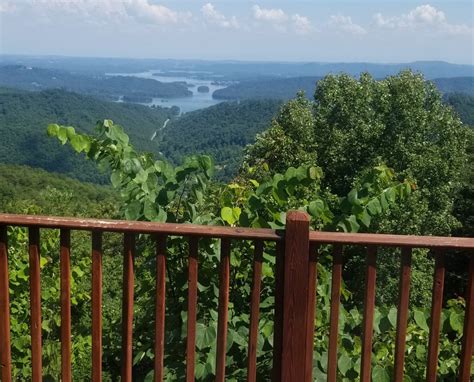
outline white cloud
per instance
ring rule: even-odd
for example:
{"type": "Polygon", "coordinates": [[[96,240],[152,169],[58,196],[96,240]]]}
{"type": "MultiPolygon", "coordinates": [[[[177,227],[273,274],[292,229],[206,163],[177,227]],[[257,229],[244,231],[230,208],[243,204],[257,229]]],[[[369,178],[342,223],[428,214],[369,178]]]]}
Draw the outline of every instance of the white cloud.
{"type": "Polygon", "coordinates": [[[329,19],[327,26],[333,29],[348,33],[355,35],[363,35],[368,32],[361,26],[353,22],[350,16],[338,15],[332,15],[329,19]]]}
{"type": "Polygon", "coordinates": [[[210,23],[224,28],[233,28],[237,29],[239,26],[238,22],[235,16],[228,18],[224,15],[216,10],[214,6],[210,3],[206,3],[201,9],[201,11],[205,20],[210,23]]]}
{"type": "Polygon", "coordinates": [[[192,16],[190,12],[179,12],[162,5],[150,2],[150,0],[22,0],[15,2],[15,7],[9,7],[10,1],[0,0],[0,9],[7,12],[22,11],[40,15],[43,19],[56,20],[61,20],[61,16],[71,17],[75,17],[87,23],[104,23],[114,21],[121,21],[130,20],[145,24],[175,24],[188,22],[192,16]]]}
{"type": "Polygon", "coordinates": [[[450,24],[447,20],[445,13],[428,4],[421,5],[411,10],[406,14],[392,17],[385,17],[380,13],[375,14],[374,16],[375,25],[382,28],[395,29],[406,29],[410,28],[427,29],[435,30],[442,33],[453,34],[473,34],[473,28],[463,24],[450,24]]]}
{"type": "Polygon", "coordinates": [[[191,15],[189,12],[178,12],[162,5],[151,3],[147,0],[129,0],[122,3],[126,11],[127,15],[141,22],[157,24],[174,24],[182,22],[186,22],[190,19],[191,15]]]}
{"type": "Polygon", "coordinates": [[[311,23],[307,17],[299,15],[300,14],[294,14],[292,17],[293,25],[296,33],[302,35],[307,34],[312,31],[312,27],[311,23]]]}
{"type": "Polygon", "coordinates": [[[254,17],[255,19],[263,21],[277,22],[278,23],[284,22],[288,20],[288,17],[286,13],[281,9],[272,9],[262,8],[258,5],[254,5],[253,7],[254,17]]]}

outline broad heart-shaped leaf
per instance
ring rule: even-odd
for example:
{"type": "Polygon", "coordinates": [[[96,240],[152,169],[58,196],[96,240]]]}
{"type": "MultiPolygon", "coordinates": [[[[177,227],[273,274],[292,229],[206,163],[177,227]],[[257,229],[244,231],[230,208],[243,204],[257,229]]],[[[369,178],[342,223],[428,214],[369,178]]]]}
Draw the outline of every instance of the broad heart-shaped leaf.
{"type": "Polygon", "coordinates": [[[353,366],[352,360],[345,354],[343,354],[339,357],[338,362],[338,368],[340,372],[342,375],[346,375],[347,371],[353,366]]]}
{"type": "Polygon", "coordinates": [[[414,319],[417,325],[422,329],[426,331],[430,331],[429,330],[426,320],[426,318],[425,313],[419,310],[415,310],[414,313],[414,319]]]}
{"type": "Polygon", "coordinates": [[[452,310],[449,317],[449,322],[452,329],[459,333],[462,332],[463,328],[463,317],[459,314],[456,311],[452,310]]]}
{"type": "Polygon", "coordinates": [[[375,382],[390,382],[390,377],[386,369],[378,365],[377,365],[373,368],[372,373],[372,381],[375,382]]]}
{"type": "Polygon", "coordinates": [[[232,208],[228,207],[223,207],[221,210],[221,215],[222,219],[230,225],[234,224],[236,220],[234,216],[232,208]]]}
{"type": "Polygon", "coordinates": [[[396,327],[397,319],[397,309],[394,307],[392,307],[389,312],[387,317],[389,321],[392,326],[392,327],[396,327]]]}
{"type": "Polygon", "coordinates": [[[59,129],[59,125],[57,124],[49,124],[47,130],[47,132],[48,136],[52,136],[53,137],[57,136],[59,129]]]}
{"type": "Polygon", "coordinates": [[[196,345],[199,350],[204,349],[210,347],[214,344],[216,337],[216,330],[215,325],[211,324],[207,326],[201,323],[197,323],[196,328],[196,345]]]}
{"type": "Polygon", "coordinates": [[[91,146],[91,142],[89,138],[85,136],[78,134],[74,134],[70,139],[71,145],[74,149],[75,151],[79,153],[83,151],[88,152],[89,152],[91,146]]]}
{"type": "Polygon", "coordinates": [[[137,220],[140,218],[141,214],[141,208],[142,208],[141,204],[138,200],[134,200],[136,201],[133,201],[126,207],[125,212],[125,218],[128,220],[137,220]]]}
{"type": "Polygon", "coordinates": [[[372,216],[374,216],[381,213],[382,212],[382,208],[378,198],[373,198],[367,205],[367,209],[372,216]]]}
{"type": "Polygon", "coordinates": [[[60,125],[58,131],[57,136],[58,138],[63,145],[67,142],[67,130],[65,127],[61,126],[60,125]]]}

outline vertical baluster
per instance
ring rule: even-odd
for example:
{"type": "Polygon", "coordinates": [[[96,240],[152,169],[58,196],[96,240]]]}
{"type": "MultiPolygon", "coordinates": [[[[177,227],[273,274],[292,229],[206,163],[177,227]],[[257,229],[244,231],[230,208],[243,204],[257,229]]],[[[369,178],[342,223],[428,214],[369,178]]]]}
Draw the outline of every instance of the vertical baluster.
{"type": "Polygon", "coordinates": [[[403,382],[404,368],[404,361],[406,345],[407,322],[408,316],[409,297],[410,289],[411,257],[411,248],[406,248],[402,248],[400,272],[399,287],[399,298],[397,314],[397,328],[395,354],[394,375],[395,382],[403,382]]]}
{"type": "Polygon", "coordinates": [[[94,230],[92,233],[92,382],[102,382],[102,233],[94,230]]]}
{"type": "Polygon", "coordinates": [[[251,298],[250,324],[247,365],[247,382],[255,382],[257,370],[256,371],[257,348],[259,317],[260,299],[261,283],[262,267],[263,253],[263,241],[255,241],[255,249],[253,263],[253,276],[251,298]]]}
{"type": "Polygon", "coordinates": [[[372,348],[373,326],[375,306],[376,267],[377,248],[373,246],[368,247],[366,275],[366,286],[364,304],[363,333],[361,370],[361,382],[370,382],[371,378],[371,364],[372,348]]]}
{"type": "Polygon", "coordinates": [[[337,363],[338,359],[337,355],[338,333],[338,329],[340,306],[341,285],[342,277],[342,245],[334,245],[333,252],[332,278],[331,287],[331,296],[330,319],[329,347],[328,354],[328,363],[327,367],[328,373],[328,382],[335,382],[337,375],[337,363]]]}
{"type": "Polygon", "coordinates": [[[273,356],[272,379],[273,382],[277,382],[281,380],[281,364],[282,342],[283,307],[284,274],[284,253],[285,243],[283,240],[276,243],[275,255],[276,259],[275,270],[275,295],[274,322],[273,345],[273,356]]]}
{"type": "Polygon", "coordinates": [[[187,339],[186,362],[186,381],[188,382],[195,381],[195,354],[196,332],[197,299],[198,264],[198,237],[192,237],[189,241],[188,277],[188,306],[187,329],[187,339]]]}
{"type": "Polygon", "coordinates": [[[8,257],[7,230],[7,226],[0,226],[0,318],[0,369],[1,380],[7,382],[11,382],[11,354],[10,331],[10,316],[9,293],[8,257]]]}
{"type": "Polygon", "coordinates": [[[464,322],[464,326],[460,369],[460,382],[469,382],[471,375],[471,367],[474,339],[474,254],[470,255],[469,271],[466,301],[466,306],[464,322]]]}
{"type": "Polygon", "coordinates": [[[71,308],[70,285],[70,230],[66,229],[62,229],[60,232],[60,295],[61,313],[61,380],[67,382],[72,380],[71,371],[71,308]]]}
{"type": "Polygon", "coordinates": [[[229,296],[230,272],[230,239],[221,239],[221,251],[219,283],[218,319],[217,342],[216,369],[216,382],[225,382],[225,377],[226,347],[227,333],[228,308],[229,296]]]}
{"type": "Polygon", "coordinates": [[[281,381],[311,381],[312,363],[308,365],[307,360],[312,358],[312,347],[308,349],[307,342],[308,326],[314,318],[314,311],[310,311],[308,306],[309,280],[309,216],[301,211],[288,211],[286,219],[285,244],[284,289],[283,320],[282,360],[281,381]],[[311,351],[311,356],[305,353],[311,351]]]}
{"type": "Polygon", "coordinates": [[[39,239],[40,241],[39,230],[36,226],[29,229],[29,262],[30,284],[31,325],[31,341],[32,351],[31,355],[32,369],[32,382],[42,382],[42,337],[41,314],[40,266],[39,239]]]}
{"type": "Polygon", "coordinates": [[[164,375],[164,344],[165,322],[165,309],[166,287],[166,246],[167,236],[158,236],[156,244],[156,301],[155,324],[155,359],[154,363],[155,371],[155,381],[159,382],[163,381],[164,375]]]}
{"type": "Polygon", "coordinates": [[[436,251],[435,256],[435,269],[433,282],[432,301],[431,316],[429,340],[427,367],[427,381],[432,382],[436,382],[436,378],[438,362],[439,339],[441,319],[441,314],[443,298],[444,281],[445,271],[444,256],[440,251],[436,251]]]}
{"type": "Polygon", "coordinates": [[[306,348],[306,364],[311,366],[306,369],[305,381],[311,381],[312,379],[313,350],[314,346],[315,315],[317,279],[317,257],[319,246],[317,243],[310,243],[309,252],[308,281],[308,318],[306,339],[307,341],[306,348]]]}
{"type": "Polygon", "coordinates": [[[131,233],[126,233],[124,236],[124,251],[123,274],[122,322],[122,346],[121,369],[121,381],[132,382],[132,342],[133,320],[134,288],[134,267],[135,245],[135,235],[131,233]]]}

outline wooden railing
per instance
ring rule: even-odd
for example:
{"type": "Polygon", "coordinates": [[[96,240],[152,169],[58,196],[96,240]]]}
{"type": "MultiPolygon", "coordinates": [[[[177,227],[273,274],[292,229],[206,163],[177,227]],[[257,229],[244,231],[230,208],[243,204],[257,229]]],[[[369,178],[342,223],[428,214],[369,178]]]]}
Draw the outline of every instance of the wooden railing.
{"type": "Polygon", "coordinates": [[[402,247],[394,372],[393,379],[398,382],[403,380],[412,248],[428,248],[435,251],[435,261],[426,380],[435,382],[437,373],[440,325],[445,270],[444,252],[449,249],[463,250],[470,257],[462,349],[460,356],[459,381],[469,382],[474,338],[474,238],[426,237],[375,234],[351,234],[309,231],[309,219],[303,212],[291,211],[287,215],[286,230],[281,232],[267,229],[259,229],[67,218],[0,214],[0,356],[2,381],[11,381],[11,364],[7,226],[27,227],[29,231],[32,381],[39,382],[42,378],[42,356],[39,233],[41,228],[60,229],[61,381],[71,381],[71,335],[70,230],[86,230],[92,233],[92,381],[101,381],[102,375],[102,232],[118,232],[124,234],[121,381],[132,381],[132,323],[133,319],[135,234],[141,233],[152,234],[156,237],[156,311],[155,338],[155,381],[163,381],[164,355],[167,236],[180,236],[189,237],[188,303],[186,371],[186,381],[194,381],[198,260],[198,239],[204,237],[221,239],[216,367],[216,381],[225,381],[227,325],[230,277],[231,240],[255,240],[248,348],[247,381],[256,381],[256,358],[261,282],[264,242],[276,242],[276,269],[273,365],[272,381],[312,381],[314,324],[316,297],[316,268],[318,247],[323,244],[333,244],[333,254],[328,365],[328,381],[336,381],[338,332],[343,245],[367,246],[366,277],[362,346],[361,381],[370,381],[373,325],[375,302],[376,268],[377,247],[402,247]]]}

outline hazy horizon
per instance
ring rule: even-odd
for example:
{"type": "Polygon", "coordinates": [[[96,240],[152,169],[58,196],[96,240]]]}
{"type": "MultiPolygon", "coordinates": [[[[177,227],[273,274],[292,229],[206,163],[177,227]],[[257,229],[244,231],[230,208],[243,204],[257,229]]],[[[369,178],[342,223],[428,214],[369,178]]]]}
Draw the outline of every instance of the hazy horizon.
{"type": "Polygon", "coordinates": [[[218,61],[357,63],[404,63],[418,61],[443,61],[451,63],[472,65],[474,61],[473,26],[473,4],[469,1],[396,1],[379,2],[371,0],[359,1],[323,1],[317,2],[299,1],[173,1],[137,0],[0,0],[0,53],[11,55],[79,57],[90,58],[161,59],[218,61]]]}

